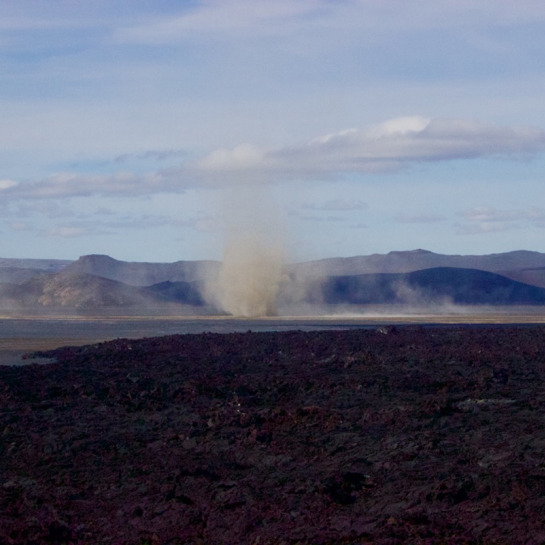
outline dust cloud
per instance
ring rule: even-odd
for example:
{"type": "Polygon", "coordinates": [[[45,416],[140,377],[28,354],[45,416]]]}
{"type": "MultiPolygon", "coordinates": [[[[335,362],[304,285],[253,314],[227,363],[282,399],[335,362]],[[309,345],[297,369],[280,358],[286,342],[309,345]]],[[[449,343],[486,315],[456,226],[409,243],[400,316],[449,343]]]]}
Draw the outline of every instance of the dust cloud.
{"type": "Polygon", "coordinates": [[[221,207],[220,218],[224,238],[222,262],[216,277],[207,282],[206,297],[209,302],[226,313],[242,317],[261,317],[278,315],[277,298],[283,274],[286,255],[284,242],[285,238],[279,211],[274,200],[271,188],[266,185],[254,181],[233,185],[224,191],[221,207]]]}
{"type": "Polygon", "coordinates": [[[227,242],[223,260],[219,273],[217,299],[221,309],[235,316],[253,317],[277,315],[276,299],[282,274],[283,258],[281,248],[271,244],[258,233],[249,233],[227,242]]]}

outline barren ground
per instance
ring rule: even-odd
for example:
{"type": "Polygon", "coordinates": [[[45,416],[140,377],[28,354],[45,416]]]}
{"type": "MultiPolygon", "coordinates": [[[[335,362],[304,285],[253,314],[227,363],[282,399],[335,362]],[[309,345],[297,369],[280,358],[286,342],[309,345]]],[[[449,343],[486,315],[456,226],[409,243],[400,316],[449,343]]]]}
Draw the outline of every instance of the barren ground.
{"type": "Polygon", "coordinates": [[[471,325],[428,326],[400,325],[362,329],[271,332],[206,333],[139,339],[118,339],[90,346],[63,348],[38,355],[56,358],[59,363],[0,368],[0,542],[8,544],[41,543],[129,544],[236,543],[244,544],[483,543],[508,544],[545,544],[545,326],[471,325]]]}

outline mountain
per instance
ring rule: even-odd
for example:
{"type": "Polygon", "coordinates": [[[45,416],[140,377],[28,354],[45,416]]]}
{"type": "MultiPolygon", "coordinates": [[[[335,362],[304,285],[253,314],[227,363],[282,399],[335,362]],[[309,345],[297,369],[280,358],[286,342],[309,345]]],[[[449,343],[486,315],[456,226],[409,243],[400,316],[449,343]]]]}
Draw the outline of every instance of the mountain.
{"type": "MultiPolygon", "coordinates": [[[[394,251],[384,254],[324,259],[286,265],[286,271],[293,279],[364,274],[395,273],[406,273],[424,269],[443,267],[476,269],[496,273],[522,282],[545,287],[545,253],[522,250],[486,255],[445,255],[420,249],[411,251],[394,251]]],[[[106,255],[94,254],[83,256],[75,261],[52,260],[12,259],[0,258],[0,282],[11,282],[20,283],[37,274],[58,272],[64,270],[74,273],[99,276],[134,286],[148,286],[168,281],[173,282],[183,281],[188,282],[202,281],[206,277],[217,275],[220,265],[218,261],[178,261],[171,263],[127,262],[118,260],[106,255]]]]}
{"type": "Polygon", "coordinates": [[[68,265],[65,270],[74,273],[80,274],[84,273],[119,281],[132,286],[148,286],[164,282],[193,282],[204,279],[208,274],[213,274],[219,267],[219,263],[212,261],[180,261],[168,263],[126,262],[117,260],[105,255],[87,255],[68,265]]]}
{"type": "Polygon", "coordinates": [[[122,307],[131,306],[143,302],[143,298],[137,289],[115,281],[90,275],[66,273],[61,272],[56,274],[40,275],[21,284],[10,285],[6,284],[0,286],[0,297],[3,303],[8,302],[14,306],[33,307],[66,307],[76,309],[100,308],[110,306],[122,307]]]}
{"type": "Polygon", "coordinates": [[[501,274],[507,277],[511,274],[518,275],[523,271],[533,270],[536,277],[541,278],[539,271],[545,272],[545,254],[541,253],[522,250],[496,254],[482,255],[450,255],[438,254],[425,250],[419,249],[412,251],[393,251],[386,254],[375,254],[367,256],[359,256],[343,258],[331,258],[297,264],[291,267],[291,272],[302,274],[329,276],[333,276],[376,273],[406,273],[418,270],[442,267],[476,269],[501,274]]]}
{"type": "Polygon", "coordinates": [[[119,261],[105,255],[89,255],[72,262],[56,260],[0,260],[0,310],[34,311],[59,310],[67,311],[107,310],[140,311],[145,313],[168,312],[184,312],[183,307],[201,307],[205,304],[198,283],[220,265],[211,261],[181,261],[173,263],[135,263],[119,261]]]}
{"type": "Polygon", "coordinates": [[[75,273],[66,269],[57,274],[40,275],[20,284],[0,284],[0,308],[8,308],[16,310],[47,310],[98,311],[108,309],[130,310],[143,309],[147,311],[173,310],[172,303],[177,307],[181,305],[201,306],[203,301],[196,289],[184,282],[159,284],[143,288],[133,286],[99,276],[75,273]]]}
{"type": "Polygon", "coordinates": [[[404,273],[369,274],[328,277],[321,286],[321,298],[325,304],[398,304],[422,306],[447,303],[465,305],[545,305],[545,289],[521,283],[500,275],[474,269],[467,269],[439,267],[404,273]]]}
{"type": "MultiPolygon", "coordinates": [[[[343,258],[334,258],[287,265],[277,298],[278,308],[288,308],[292,305],[415,305],[422,306],[449,303],[464,305],[545,305],[545,254],[523,250],[491,255],[444,255],[422,250],[343,258]]],[[[179,261],[171,263],[127,262],[117,260],[106,255],[86,255],[73,262],[58,260],[22,260],[0,259],[0,310],[24,312],[131,312],[143,314],[177,313],[184,314],[221,312],[206,300],[206,281],[217,277],[221,264],[215,261],[179,261]]]]}

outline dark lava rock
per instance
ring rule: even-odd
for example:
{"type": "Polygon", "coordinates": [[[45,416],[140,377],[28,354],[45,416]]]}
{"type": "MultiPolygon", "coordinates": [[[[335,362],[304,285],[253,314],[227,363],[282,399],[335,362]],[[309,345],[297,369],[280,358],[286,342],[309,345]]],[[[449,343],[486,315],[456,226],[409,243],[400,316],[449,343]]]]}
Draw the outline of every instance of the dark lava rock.
{"type": "Polygon", "coordinates": [[[86,347],[68,347],[40,354],[57,359],[57,363],[0,369],[0,542],[4,544],[293,544],[532,544],[545,543],[545,328],[540,326],[512,327],[406,327],[340,331],[180,335],[138,340],[121,339],[86,347]]]}

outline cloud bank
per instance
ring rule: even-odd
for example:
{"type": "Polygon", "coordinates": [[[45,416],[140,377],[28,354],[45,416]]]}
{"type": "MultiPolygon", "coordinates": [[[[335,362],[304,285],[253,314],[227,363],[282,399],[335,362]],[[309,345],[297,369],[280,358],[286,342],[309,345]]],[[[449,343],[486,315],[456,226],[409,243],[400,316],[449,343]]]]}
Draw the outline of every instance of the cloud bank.
{"type": "Polygon", "coordinates": [[[216,150],[198,163],[200,170],[211,172],[230,172],[238,170],[258,170],[282,177],[319,177],[351,172],[365,173],[388,172],[402,169],[416,163],[428,163],[459,159],[494,158],[508,158],[529,156],[545,150],[545,132],[538,128],[524,127],[495,126],[472,120],[456,119],[432,119],[415,116],[393,119],[365,129],[348,129],[314,139],[305,144],[270,150],[263,150],[249,145],[239,146],[231,150],[216,150]]]}
{"type": "Polygon", "coordinates": [[[270,181],[333,179],[349,173],[376,174],[399,171],[416,164],[436,163],[453,160],[492,159],[514,159],[529,158],[545,151],[545,132],[539,128],[493,125],[474,120],[460,119],[433,119],[417,116],[392,119],[377,125],[361,129],[347,129],[315,138],[305,143],[267,150],[254,144],[242,144],[231,149],[216,149],[200,159],[184,162],[179,166],[144,174],[127,172],[95,174],[60,173],[42,180],[21,182],[13,180],[0,180],[0,194],[10,199],[38,199],[80,197],[95,195],[108,195],[139,196],[160,193],[179,193],[194,187],[212,187],[216,184],[249,183],[256,179],[270,181]]]}

